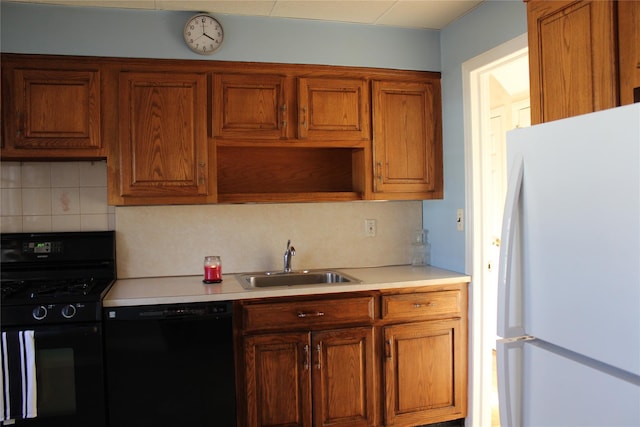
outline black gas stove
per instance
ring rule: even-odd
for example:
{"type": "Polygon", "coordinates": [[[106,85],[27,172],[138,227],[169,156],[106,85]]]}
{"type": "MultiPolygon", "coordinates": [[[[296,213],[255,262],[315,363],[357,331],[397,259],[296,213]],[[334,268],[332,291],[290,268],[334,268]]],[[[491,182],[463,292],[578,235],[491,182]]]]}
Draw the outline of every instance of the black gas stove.
{"type": "Polygon", "coordinates": [[[99,321],[101,314],[101,301],[116,278],[114,231],[98,232],[30,233],[1,234],[1,276],[0,297],[2,308],[2,325],[23,325],[60,323],[86,321],[99,321]]]}
{"type": "Polygon", "coordinates": [[[0,234],[1,263],[0,288],[2,345],[7,357],[3,362],[3,378],[11,386],[0,391],[4,401],[11,402],[3,408],[2,417],[24,427],[106,427],[106,413],[101,306],[104,297],[116,278],[114,231],[102,232],[28,233],[0,234]],[[32,369],[24,369],[23,351],[27,360],[35,361],[32,369]],[[37,393],[33,393],[33,377],[37,378],[37,393]],[[21,346],[11,345],[19,338],[21,346]]]}

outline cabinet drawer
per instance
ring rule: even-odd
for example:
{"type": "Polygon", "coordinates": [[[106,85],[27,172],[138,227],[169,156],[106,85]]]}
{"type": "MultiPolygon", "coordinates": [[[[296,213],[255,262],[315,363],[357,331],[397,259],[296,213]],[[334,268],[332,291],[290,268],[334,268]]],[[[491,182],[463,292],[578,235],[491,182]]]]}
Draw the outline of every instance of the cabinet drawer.
{"type": "Polygon", "coordinates": [[[337,299],[327,299],[292,301],[273,303],[250,304],[243,306],[242,314],[245,331],[252,331],[282,329],[294,330],[299,329],[308,329],[318,326],[325,326],[335,324],[351,324],[355,323],[366,324],[373,322],[375,314],[374,309],[374,296],[362,296],[337,299]]]}
{"type": "Polygon", "coordinates": [[[457,290],[449,291],[424,292],[407,294],[389,295],[382,297],[382,317],[387,320],[412,320],[430,318],[441,318],[447,316],[460,316],[462,309],[461,292],[457,290]]]}

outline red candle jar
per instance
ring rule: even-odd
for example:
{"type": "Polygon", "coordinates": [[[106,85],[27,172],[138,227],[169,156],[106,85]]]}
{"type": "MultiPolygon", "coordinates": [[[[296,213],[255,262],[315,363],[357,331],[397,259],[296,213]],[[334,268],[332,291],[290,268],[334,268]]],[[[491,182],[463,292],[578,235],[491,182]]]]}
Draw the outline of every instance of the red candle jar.
{"type": "Polygon", "coordinates": [[[221,265],[221,261],[219,256],[206,256],[204,259],[204,283],[218,283],[222,281],[221,265]]]}

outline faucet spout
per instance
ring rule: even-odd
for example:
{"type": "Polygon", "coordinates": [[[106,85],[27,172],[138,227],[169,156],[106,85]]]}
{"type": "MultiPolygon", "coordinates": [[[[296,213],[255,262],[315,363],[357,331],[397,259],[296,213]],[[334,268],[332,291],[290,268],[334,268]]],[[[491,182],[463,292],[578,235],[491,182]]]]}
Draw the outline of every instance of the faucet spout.
{"type": "Polygon", "coordinates": [[[286,250],[284,254],[284,273],[288,273],[292,272],[291,262],[292,256],[296,255],[295,254],[295,249],[292,245],[291,247],[291,242],[289,239],[287,242],[287,246],[286,250]]]}

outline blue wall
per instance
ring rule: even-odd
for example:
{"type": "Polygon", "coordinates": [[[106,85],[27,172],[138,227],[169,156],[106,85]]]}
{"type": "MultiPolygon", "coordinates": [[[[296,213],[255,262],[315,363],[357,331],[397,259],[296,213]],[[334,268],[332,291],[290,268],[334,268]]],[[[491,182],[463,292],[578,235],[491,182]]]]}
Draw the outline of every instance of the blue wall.
{"type": "Polygon", "coordinates": [[[456,230],[456,209],[465,207],[465,178],[463,96],[462,63],[527,32],[526,23],[526,5],[521,1],[488,1],[448,26],[441,31],[443,114],[444,171],[444,200],[424,201],[423,217],[424,227],[430,230],[429,236],[432,244],[432,264],[441,267],[461,272],[465,272],[465,233],[456,230]]]}
{"type": "Polygon", "coordinates": [[[77,55],[218,60],[321,64],[442,71],[445,200],[424,202],[424,226],[429,229],[432,246],[432,264],[457,271],[465,270],[465,234],[456,230],[455,217],[456,209],[465,206],[464,133],[463,124],[462,63],[526,32],[526,7],[521,0],[490,0],[440,31],[411,29],[288,19],[224,15],[217,15],[225,30],[225,40],[221,49],[211,57],[203,57],[188,50],[182,40],[182,30],[185,22],[193,13],[188,12],[90,8],[0,2],[0,48],[2,52],[77,55]],[[29,22],[29,30],[25,30],[24,22],[29,22]]]}
{"type": "Polygon", "coordinates": [[[183,25],[194,12],[156,11],[7,3],[3,1],[1,5],[0,38],[2,52],[76,55],[245,61],[343,65],[440,71],[440,47],[438,31],[324,22],[309,20],[223,15],[216,15],[225,30],[225,39],[221,48],[212,56],[202,56],[191,52],[182,41],[183,25]]]}

